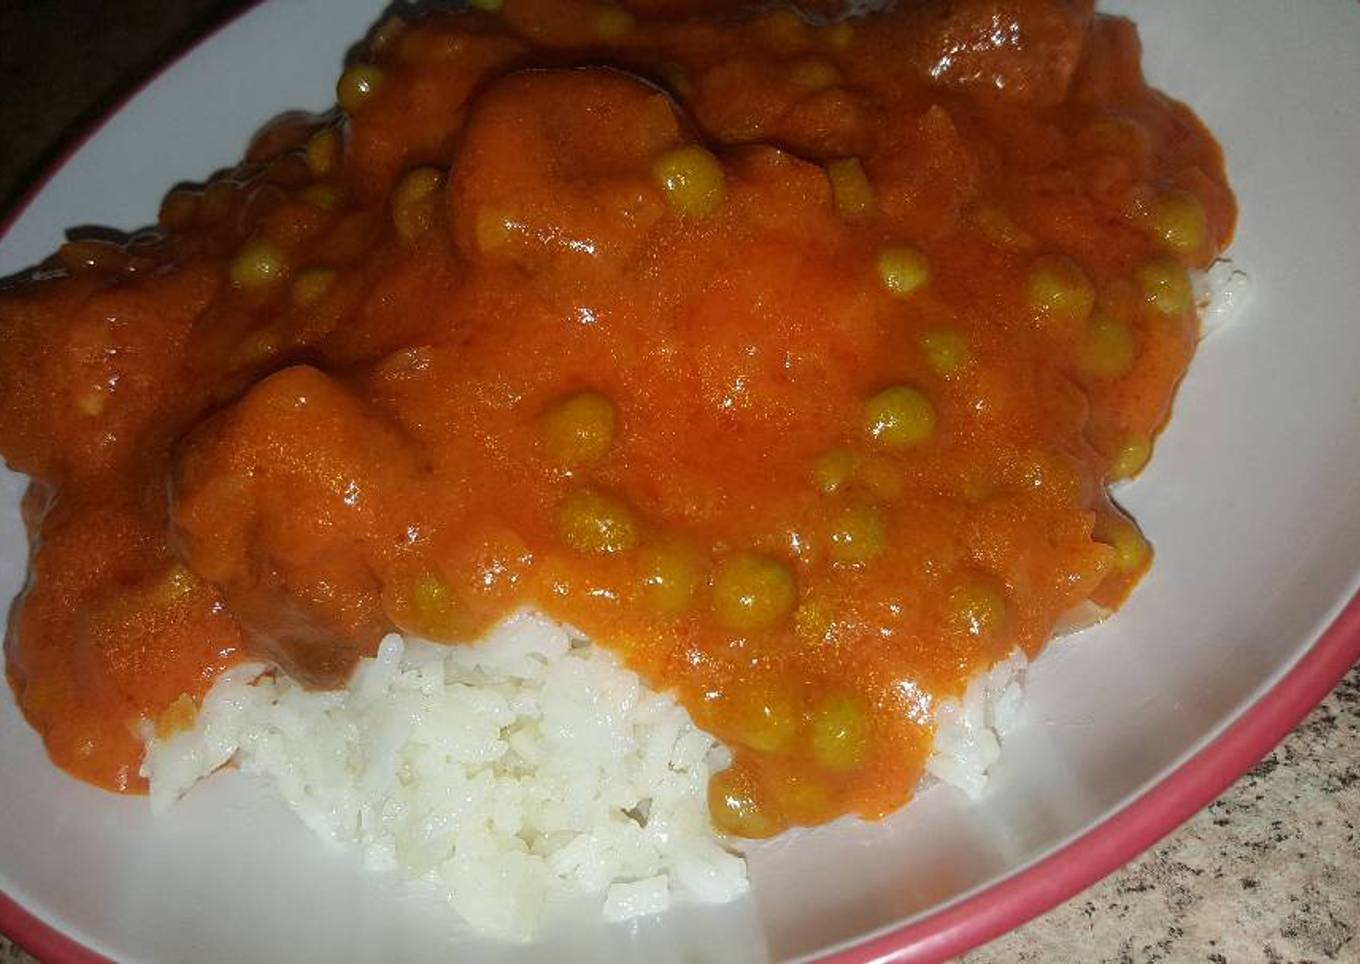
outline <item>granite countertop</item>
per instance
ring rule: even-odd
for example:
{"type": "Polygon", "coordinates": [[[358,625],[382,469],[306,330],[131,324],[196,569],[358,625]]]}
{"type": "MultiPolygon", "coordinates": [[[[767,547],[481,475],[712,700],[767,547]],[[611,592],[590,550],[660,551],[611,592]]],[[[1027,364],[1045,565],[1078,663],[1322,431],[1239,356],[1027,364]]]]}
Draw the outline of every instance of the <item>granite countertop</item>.
{"type": "MultiPolygon", "coordinates": [[[[1053,911],[964,958],[966,964],[1026,962],[1247,962],[1360,961],[1360,671],[1359,667],[1278,747],[1217,801],[1140,859],[1053,911]]],[[[25,0],[0,4],[0,126],[6,142],[0,154],[0,210],[8,209],[69,137],[187,40],[243,4],[240,0],[119,0],[25,0]]],[[[33,960],[0,937],[0,964],[33,960]]]]}

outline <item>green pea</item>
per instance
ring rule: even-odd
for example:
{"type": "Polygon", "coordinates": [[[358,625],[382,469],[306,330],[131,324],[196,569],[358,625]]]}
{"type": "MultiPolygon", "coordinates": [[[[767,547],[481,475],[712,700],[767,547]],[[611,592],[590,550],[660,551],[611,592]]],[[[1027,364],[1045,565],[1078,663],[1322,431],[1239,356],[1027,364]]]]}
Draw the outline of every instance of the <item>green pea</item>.
{"type": "Polygon", "coordinates": [[[1125,435],[1109,471],[1109,479],[1118,480],[1132,478],[1142,470],[1150,458],[1153,443],[1147,436],[1140,433],[1130,432],[1125,435]]]}
{"type": "Polygon", "coordinates": [[[872,505],[861,503],[851,503],[840,508],[833,517],[830,528],[829,555],[833,562],[842,565],[863,565],[878,557],[887,546],[887,520],[882,510],[872,505]]]}
{"type": "Polygon", "coordinates": [[[950,626],[968,635],[987,638],[1001,628],[1007,618],[1007,602],[1003,590],[991,581],[983,578],[971,578],[957,584],[950,592],[947,604],[948,614],[947,621],[950,626]]]}
{"type": "Polygon", "coordinates": [[[907,247],[891,247],[880,252],[877,261],[878,274],[883,285],[894,297],[902,299],[909,297],[928,283],[931,276],[929,264],[924,255],[918,249],[907,247]]]}
{"type": "Polygon", "coordinates": [[[545,412],[540,424],[541,435],[549,455],[560,464],[572,467],[596,462],[606,455],[614,440],[617,420],[614,405],[607,397],[595,392],[583,392],[559,401],[545,412]]]}
{"type": "Polygon", "coordinates": [[[1168,315],[1179,315],[1190,311],[1194,303],[1193,289],[1187,270],[1178,262],[1171,259],[1161,259],[1147,263],[1139,268],[1136,274],[1140,289],[1146,301],[1158,312],[1168,315]]]}
{"type": "Polygon", "coordinates": [[[1111,546],[1115,551],[1115,564],[1118,571],[1124,574],[1134,574],[1144,567],[1151,554],[1151,548],[1141,533],[1133,523],[1119,516],[1107,515],[1098,518],[1093,533],[1093,538],[1097,541],[1111,546]]]}
{"type": "Polygon", "coordinates": [[[815,486],[822,494],[829,495],[836,493],[846,486],[854,476],[858,460],[856,454],[844,449],[836,449],[828,452],[817,460],[813,468],[813,478],[815,486]]]}
{"type": "Polygon", "coordinates": [[[686,145],[667,152],[657,159],[653,167],[653,178],[662,189],[675,212],[687,218],[705,218],[715,213],[721,206],[726,196],[726,181],[721,163],[711,152],[697,145],[686,145]]]}
{"type": "Polygon", "coordinates": [[[1041,321],[1067,323],[1084,321],[1091,313],[1096,299],[1094,286],[1080,266],[1070,258],[1060,255],[1045,255],[1036,259],[1030,269],[1027,285],[1028,302],[1033,315],[1041,321]]]}
{"type": "Polygon", "coordinates": [[[638,541],[638,526],[631,508],[619,498],[593,488],[573,490],[563,501],[559,510],[559,531],[564,542],[576,551],[589,554],[614,554],[632,549],[638,541]]]}
{"type": "Polygon", "coordinates": [[[972,353],[967,337],[959,331],[949,328],[939,328],[922,333],[920,343],[929,365],[940,376],[948,378],[958,375],[971,363],[972,353]]]}
{"type": "Polygon", "coordinates": [[[720,564],[714,579],[713,598],[716,615],[720,623],[730,629],[744,632],[768,629],[785,619],[793,610],[797,600],[796,580],[786,565],[764,556],[747,552],[731,556],[720,564]]]}
{"type": "Polygon", "coordinates": [[[229,267],[230,280],[235,287],[248,290],[259,290],[275,284],[284,278],[288,269],[285,255],[276,245],[267,239],[256,237],[244,243],[234,256],[229,267]]]}
{"type": "Polygon", "coordinates": [[[1125,374],[1133,364],[1135,353],[1134,336],[1126,323],[1112,316],[1104,313],[1098,313],[1091,319],[1078,350],[1077,364],[1080,371],[1089,377],[1099,379],[1113,379],[1125,374]]]}
{"type": "Polygon", "coordinates": [[[658,611],[669,614],[677,614],[689,608],[699,584],[702,573],[702,560],[693,548],[681,542],[668,542],[644,548],[640,555],[640,569],[646,597],[658,611]]]}
{"type": "Polygon", "coordinates": [[[734,723],[738,741],[744,745],[760,752],[775,753],[787,749],[792,743],[801,725],[801,714],[796,700],[783,688],[775,684],[755,687],[737,696],[734,723]]]}
{"type": "Polygon", "coordinates": [[[425,571],[416,574],[392,579],[384,583],[381,598],[385,612],[395,625],[403,631],[427,639],[447,642],[467,638],[473,629],[470,614],[443,577],[432,571],[425,571]]]}
{"type": "Polygon", "coordinates": [[[862,218],[872,213],[876,206],[876,197],[872,186],[858,158],[850,157],[829,161],[825,166],[832,189],[834,202],[839,215],[848,219],[862,218]]]}
{"type": "Polygon", "coordinates": [[[1149,224],[1153,232],[1166,248],[1181,257],[1192,260],[1202,255],[1208,243],[1208,229],[1207,216],[1203,205],[1197,196],[1185,190],[1173,190],[1159,197],[1150,204],[1147,214],[1149,224]]]}
{"type": "Polygon", "coordinates": [[[877,393],[865,403],[862,418],[863,429],[870,440],[885,449],[896,450],[911,448],[927,441],[933,436],[936,426],[936,413],[929,399],[917,389],[906,386],[893,386],[877,393]]]}
{"type": "Polygon", "coordinates": [[[720,832],[736,836],[759,839],[773,836],[784,829],[784,820],[775,807],[767,800],[754,775],[737,764],[714,775],[710,780],[707,794],[710,813],[714,825],[720,832]]]}
{"type": "Polygon", "coordinates": [[[385,76],[381,68],[371,64],[359,63],[346,69],[337,82],[337,98],[340,105],[345,112],[352,115],[372,100],[384,82],[385,76]]]}
{"type": "Polygon", "coordinates": [[[867,747],[868,737],[865,713],[859,700],[852,697],[835,697],[822,704],[814,715],[812,726],[812,750],[817,761],[825,768],[837,771],[850,771],[862,763],[867,747]]]}

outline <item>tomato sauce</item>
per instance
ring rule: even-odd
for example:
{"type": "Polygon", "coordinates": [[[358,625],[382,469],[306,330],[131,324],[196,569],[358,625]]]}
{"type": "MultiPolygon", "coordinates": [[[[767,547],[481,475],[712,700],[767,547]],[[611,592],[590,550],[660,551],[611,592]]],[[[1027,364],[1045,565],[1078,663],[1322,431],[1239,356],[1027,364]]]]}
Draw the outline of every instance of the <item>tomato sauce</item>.
{"type": "Polygon", "coordinates": [[[19,703],[58,766],[97,785],[134,793],[147,727],[179,727],[220,669],[251,656],[270,659],[311,687],[335,687],[393,628],[452,643],[468,641],[516,607],[532,604],[588,633],[685,707],[735,755],[709,792],[718,827],[753,837],[850,813],[875,819],[906,801],[930,750],[932,705],[1017,647],[1034,656],[1071,612],[1115,608],[1150,564],[1150,546],[1105,489],[1142,469],[1197,342],[1191,270],[1204,268],[1229,241],[1236,213],[1217,144],[1187,109],[1144,85],[1136,29],[1077,0],[936,0],[838,21],[836,3],[742,13],[702,0],[644,0],[617,7],[573,0],[484,0],[474,12],[383,23],[338,83],[340,108],[325,117],[286,116],[261,131],[238,169],[166,197],[158,228],[120,243],[76,241],[0,295],[0,452],[34,482],[23,506],[33,548],[29,584],[10,617],[6,671],[19,703]]]}

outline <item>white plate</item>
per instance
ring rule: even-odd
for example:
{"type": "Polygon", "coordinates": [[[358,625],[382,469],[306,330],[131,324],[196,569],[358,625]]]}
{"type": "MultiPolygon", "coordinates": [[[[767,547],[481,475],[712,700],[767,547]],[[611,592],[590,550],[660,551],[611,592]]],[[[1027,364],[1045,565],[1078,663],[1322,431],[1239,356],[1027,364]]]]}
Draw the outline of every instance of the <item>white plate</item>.
{"type": "MultiPolygon", "coordinates": [[[[260,804],[244,780],[229,776],[154,820],[141,799],[121,799],[79,784],[53,769],[5,690],[0,697],[0,890],[37,919],[110,958],[148,961],[525,959],[549,954],[561,963],[627,955],[654,960],[752,960],[808,954],[916,918],[924,925],[875,946],[925,958],[951,951],[1060,898],[1108,867],[1128,824],[1108,818],[1178,768],[1255,702],[1266,720],[1250,751],[1260,753],[1289,721],[1284,689],[1261,701],[1355,593],[1360,572],[1360,328],[1354,308],[1360,216],[1354,169],[1360,154],[1360,10],[1352,0],[1201,0],[1190,5],[1124,0],[1105,4],[1140,21],[1149,79],[1192,105],[1224,143],[1242,215],[1232,257],[1252,275],[1252,295],[1231,326],[1205,342],[1180,392],[1173,420],[1146,475],[1119,494],[1158,546],[1154,571],[1117,618],[1046,655],[1029,675],[1029,705],[984,802],[971,805],[946,787],[930,790],[905,812],[878,825],[848,825],[795,836],[755,849],[752,900],[720,909],[693,908],[630,927],[564,926],[528,948],[471,943],[436,905],[325,850],[276,803],[260,804]],[[1054,885],[1042,872],[1014,873],[1102,824],[1106,857],[1093,853],[1090,834],[1069,851],[1084,868],[1054,885]],[[947,934],[938,909],[972,892],[947,934]],[[969,927],[970,914],[993,923],[969,927]]],[[[131,229],[151,220],[168,185],[201,178],[237,156],[260,121],[285,108],[327,107],[343,52],[380,12],[374,0],[276,0],[254,9],[181,59],[108,121],[54,176],[15,222],[0,248],[0,276],[51,253],[67,226],[96,223],[131,229]]],[[[21,480],[8,476],[0,516],[0,594],[19,588],[27,546],[14,509],[21,480]]],[[[1290,678],[1311,698],[1355,656],[1360,633],[1333,634],[1323,674],[1290,678]]],[[[1204,759],[1220,783],[1245,764],[1240,743],[1235,756],[1212,746],[1204,759]]],[[[1179,813],[1155,794],[1134,807],[1162,833],[1179,813]]],[[[1205,770],[1180,770],[1182,786],[1205,770]]]]}

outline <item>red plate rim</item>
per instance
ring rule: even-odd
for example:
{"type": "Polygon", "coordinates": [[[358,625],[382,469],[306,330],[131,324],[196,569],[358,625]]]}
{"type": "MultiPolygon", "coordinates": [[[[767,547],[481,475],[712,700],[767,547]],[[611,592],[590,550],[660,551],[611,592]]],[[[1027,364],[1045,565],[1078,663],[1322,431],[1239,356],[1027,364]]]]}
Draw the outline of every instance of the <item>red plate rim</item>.
{"type": "MultiPolygon", "coordinates": [[[[829,962],[907,962],[925,964],[947,960],[1013,929],[1065,901],[1133,859],[1203,809],[1281,741],[1325,697],[1360,658],[1360,595],[1358,591],[1322,635],[1279,681],[1240,714],[1219,736],[1120,810],[1057,851],[977,893],[920,919],[864,940],[824,958],[829,962]]],[[[0,244],[30,205],[62,168],[119,113],[147,87],[266,0],[255,0],[190,45],[119,99],[48,166],[0,224],[0,244]]],[[[0,891],[0,932],[38,959],[56,964],[98,964],[106,959],[34,915],[0,891]]]]}

